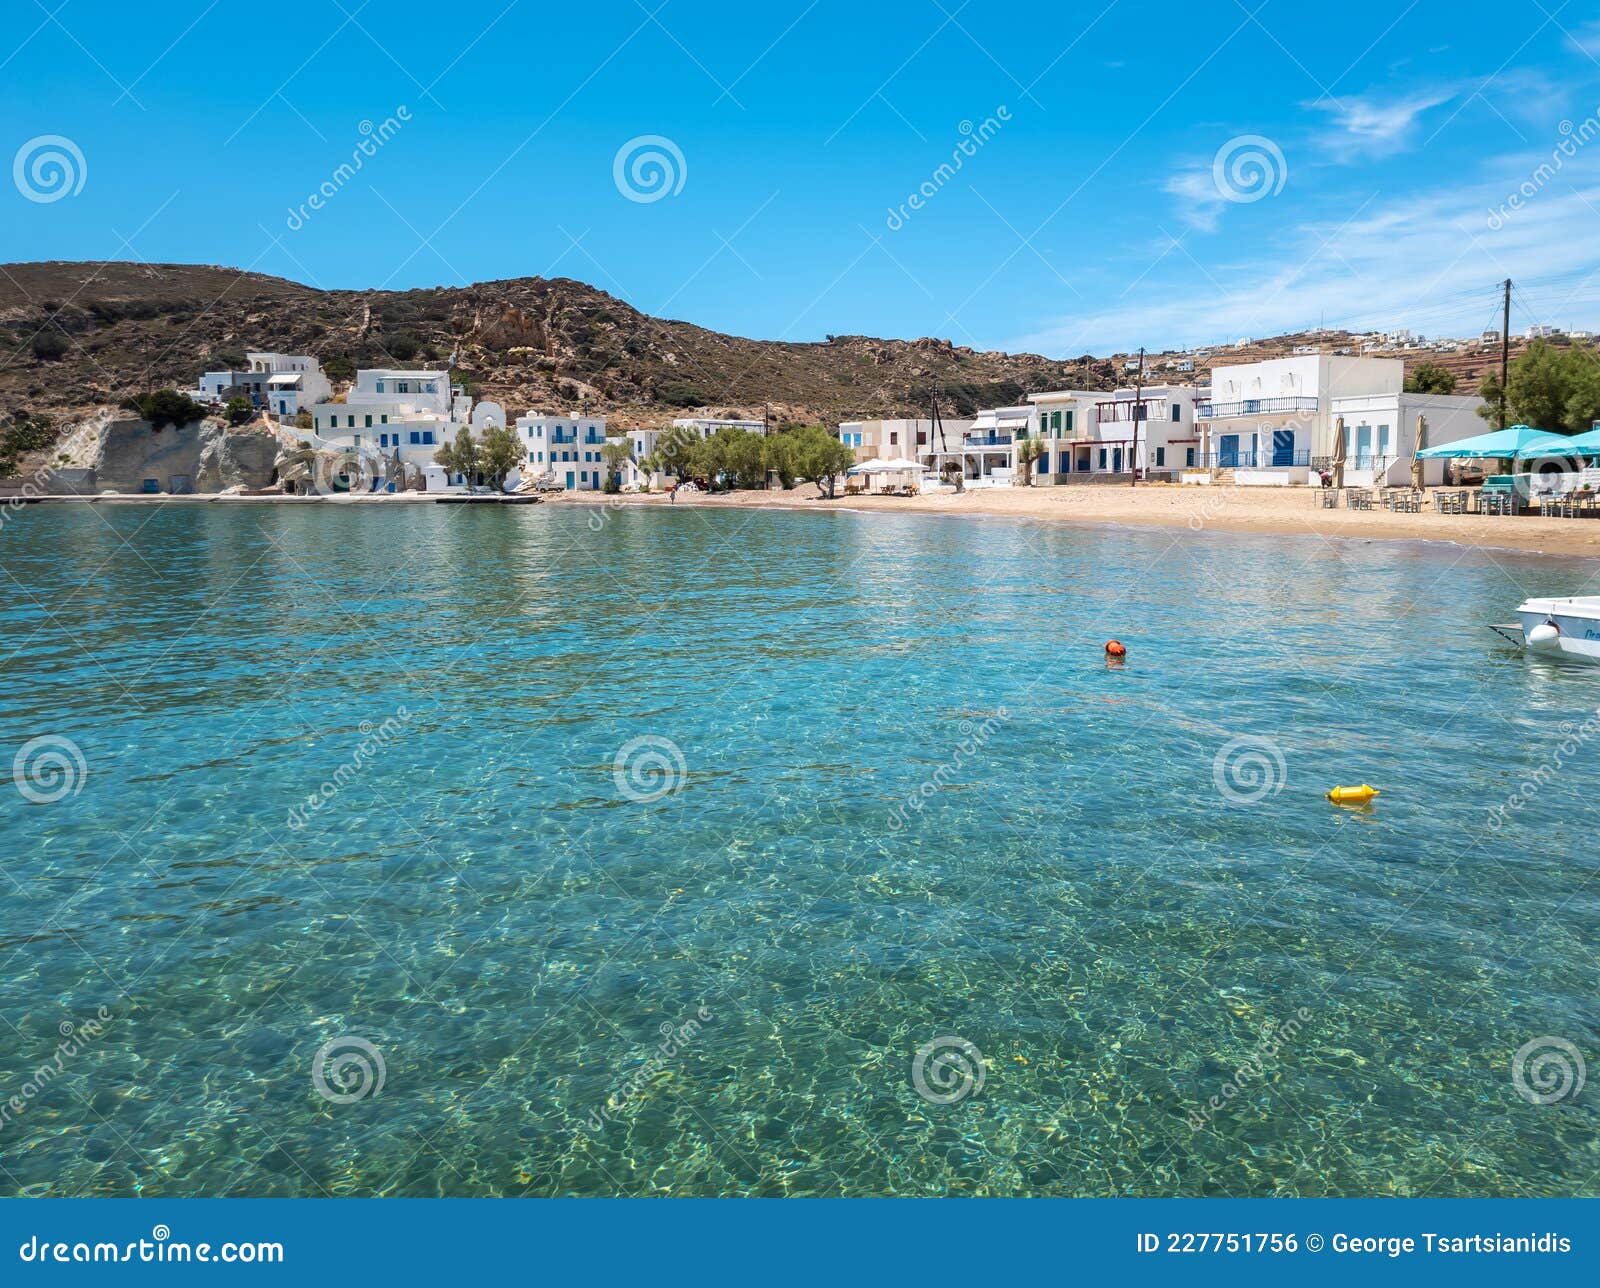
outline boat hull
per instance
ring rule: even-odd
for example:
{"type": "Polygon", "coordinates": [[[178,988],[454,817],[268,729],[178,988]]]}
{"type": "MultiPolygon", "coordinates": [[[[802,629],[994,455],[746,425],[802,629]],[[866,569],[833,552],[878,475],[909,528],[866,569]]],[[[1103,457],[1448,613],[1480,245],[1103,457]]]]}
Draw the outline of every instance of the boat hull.
{"type": "Polygon", "coordinates": [[[1600,664],[1600,596],[1562,599],[1530,599],[1518,607],[1517,614],[1524,641],[1530,651],[1544,655],[1569,657],[1575,660],[1600,664]],[[1552,639],[1549,631],[1539,629],[1553,624],[1556,633],[1552,639]]]}

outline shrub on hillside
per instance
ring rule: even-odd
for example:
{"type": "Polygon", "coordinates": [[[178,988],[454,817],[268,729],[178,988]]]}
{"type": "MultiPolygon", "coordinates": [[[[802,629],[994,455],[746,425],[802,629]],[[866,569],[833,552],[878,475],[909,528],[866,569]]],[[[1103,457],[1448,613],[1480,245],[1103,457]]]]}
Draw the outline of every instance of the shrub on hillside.
{"type": "Polygon", "coordinates": [[[180,426],[200,420],[206,414],[204,408],[186,396],[171,389],[163,389],[140,395],[134,395],[124,400],[122,406],[150,422],[153,429],[159,430],[167,425],[180,426]]]}

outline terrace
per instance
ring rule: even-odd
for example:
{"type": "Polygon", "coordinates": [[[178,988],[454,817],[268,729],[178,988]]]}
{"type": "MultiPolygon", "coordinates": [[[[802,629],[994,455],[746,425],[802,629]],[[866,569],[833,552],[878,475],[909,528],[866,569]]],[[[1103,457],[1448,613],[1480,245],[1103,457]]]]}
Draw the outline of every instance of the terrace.
{"type": "Polygon", "coordinates": [[[1308,412],[1315,412],[1318,408],[1318,399],[1313,397],[1281,397],[1277,398],[1255,399],[1224,403],[1204,402],[1196,403],[1196,416],[1200,419],[1222,419],[1235,417],[1308,412]]]}

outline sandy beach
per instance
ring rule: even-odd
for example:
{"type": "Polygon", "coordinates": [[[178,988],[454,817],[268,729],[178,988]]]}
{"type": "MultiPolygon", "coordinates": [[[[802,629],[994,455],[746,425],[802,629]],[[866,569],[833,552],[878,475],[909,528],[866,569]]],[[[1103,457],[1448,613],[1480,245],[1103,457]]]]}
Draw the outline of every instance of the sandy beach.
{"type": "MultiPolygon", "coordinates": [[[[592,509],[673,505],[709,508],[782,508],[805,512],[840,511],[932,514],[1265,534],[1318,535],[1329,538],[1426,541],[1555,556],[1600,558],[1600,520],[1529,516],[1439,515],[1430,503],[1418,514],[1322,508],[1318,489],[1207,487],[1160,484],[972,489],[960,494],[944,492],[918,497],[843,496],[825,499],[814,485],[803,484],[787,491],[748,491],[684,495],[675,504],[666,493],[606,495],[594,492],[555,493],[541,498],[548,503],[592,509]]],[[[266,504],[400,505],[437,503],[438,497],[419,492],[345,498],[220,494],[41,497],[32,503],[121,505],[266,504]]]]}
{"type": "MultiPolygon", "coordinates": [[[[1317,535],[1333,538],[1434,541],[1488,549],[1507,549],[1540,554],[1600,558],[1600,520],[1529,516],[1439,515],[1429,503],[1420,514],[1322,509],[1317,489],[1210,487],[1163,484],[990,488],[915,497],[840,496],[824,500],[813,485],[804,484],[788,491],[750,491],[681,497],[675,504],[711,507],[776,507],[812,511],[834,508],[857,511],[984,516],[1073,523],[1113,524],[1212,531],[1317,535]]],[[[590,492],[560,496],[558,503],[590,506],[672,504],[665,494],[602,497],[590,492]]]]}

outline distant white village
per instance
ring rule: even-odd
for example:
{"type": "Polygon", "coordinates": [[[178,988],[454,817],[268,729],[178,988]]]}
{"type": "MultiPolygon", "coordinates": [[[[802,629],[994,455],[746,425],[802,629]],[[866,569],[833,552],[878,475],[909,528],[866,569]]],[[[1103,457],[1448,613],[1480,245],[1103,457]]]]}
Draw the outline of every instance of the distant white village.
{"type": "MultiPolygon", "coordinates": [[[[1289,486],[1319,483],[1342,431],[1345,483],[1358,488],[1409,482],[1415,448],[1440,446],[1481,432],[1480,397],[1406,392],[1403,359],[1390,352],[1470,343],[1433,342],[1398,331],[1363,338],[1363,353],[1304,345],[1288,356],[1229,364],[1208,351],[1166,360],[1148,374],[1137,358],[1126,364],[1138,377],[1114,390],[1043,390],[1017,405],[980,410],[971,417],[859,420],[838,424],[837,435],[864,469],[894,463],[902,475],[921,471],[916,487],[1052,485],[1134,478],[1206,484],[1221,470],[1237,485],[1289,486]],[[1210,367],[1210,384],[1181,383],[1197,364],[1210,367]]],[[[435,456],[466,427],[475,437],[494,427],[512,429],[525,458],[504,485],[593,492],[609,488],[636,492],[669,481],[647,469],[663,427],[608,434],[604,416],[531,410],[510,422],[500,403],[474,399],[442,369],[365,369],[339,394],[313,355],[248,352],[246,370],[206,371],[190,396],[210,406],[242,398],[286,427],[310,449],[358,458],[363,486],[378,490],[466,491],[479,481],[452,474],[435,456]],[[608,443],[628,443],[628,456],[603,454],[608,443]]],[[[681,416],[670,423],[705,437],[725,428],[761,433],[763,421],[681,416]]],[[[1442,481],[1443,461],[1428,461],[1429,482],[1442,481]]]]}

